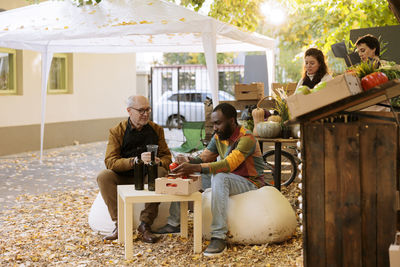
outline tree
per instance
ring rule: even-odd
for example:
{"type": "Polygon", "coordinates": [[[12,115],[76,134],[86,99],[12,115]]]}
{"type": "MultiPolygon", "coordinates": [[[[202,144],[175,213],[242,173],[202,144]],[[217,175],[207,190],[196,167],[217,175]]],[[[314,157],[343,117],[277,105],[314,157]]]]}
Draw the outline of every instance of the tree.
{"type": "MultiPolygon", "coordinates": [[[[288,70],[290,62],[282,62],[282,54],[288,53],[295,54],[304,51],[310,47],[316,47],[322,50],[326,55],[330,54],[331,45],[343,41],[349,44],[350,30],[353,29],[393,25],[398,24],[394,15],[391,11],[386,0],[370,0],[356,1],[352,0],[334,1],[292,0],[277,0],[289,11],[287,22],[280,29],[275,29],[270,26],[263,25],[263,33],[271,35],[279,40],[279,46],[281,58],[276,60],[287,67],[279,66],[288,73],[288,77],[295,77],[288,70]]],[[[333,71],[341,72],[337,70],[344,67],[338,64],[338,60],[330,57],[329,62],[333,71]]],[[[297,58],[297,61],[301,60],[302,56],[297,58]]]]}
{"type": "Polygon", "coordinates": [[[393,25],[399,24],[391,11],[386,0],[372,0],[356,1],[352,0],[334,1],[293,0],[295,1],[280,0],[281,3],[286,5],[289,14],[287,23],[281,29],[278,33],[285,46],[291,47],[302,48],[312,46],[320,47],[325,52],[329,51],[331,45],[344,40],[349,42],[349,34],[351,29],[393,25]]]}
{"type": "Polygon", "coordinates": [[[255,31],[259,22],[262,17],[260,13],[259,7],[263,0],[232,0],[228,1],[224,0],[214,0],[208,15],[226,23],[237,26],[243,30],[251,31],[255,31]]]}

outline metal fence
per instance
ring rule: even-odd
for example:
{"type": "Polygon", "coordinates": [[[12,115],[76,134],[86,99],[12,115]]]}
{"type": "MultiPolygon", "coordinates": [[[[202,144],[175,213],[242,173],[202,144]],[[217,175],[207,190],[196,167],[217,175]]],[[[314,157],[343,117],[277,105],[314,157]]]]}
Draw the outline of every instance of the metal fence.
{"type": "MultiPolygon", "coordinates": [[[[150,99],[153,111],[152,114],[154,122],[165,127],[172,128],[180,128],[184,121],[204,121],[204,102],[207,97],[212,98],[209,86],[208,76],[206,67],[202,65],[181,65],[179,66],[164,66],[152,67],[151,72],[151,90],[150,99]]],[[[244,65],[218,65],[219,79],[219,100],[234,100],[234,87],[235,83],[242,83],[244,74],[244,65]]]]}

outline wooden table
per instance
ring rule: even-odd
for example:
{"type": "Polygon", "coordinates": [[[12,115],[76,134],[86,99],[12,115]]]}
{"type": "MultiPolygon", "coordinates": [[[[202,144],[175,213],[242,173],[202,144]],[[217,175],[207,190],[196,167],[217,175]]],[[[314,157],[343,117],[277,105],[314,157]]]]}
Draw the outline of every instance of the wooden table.
{"type": "Polygon", "coordinates": [[[166,202],[180,202],[181,218],[180,228],[182,237],[187,238],[188,236],[188,201],[194,201],[194,222],[193,226],[194,238],[194,253],[201,253],[202,249],[202,195],[199,191],[187,196],[179,195],[157,194],[153,191],[143,190],[135,190],[133,185],[118,185],[118,241],[125,244],[125,259],[131,259],[133,256],[133,203],[166,202]]]}
{"type": "Polygon", "coordinates": [[[275,159],[274,180],[274,185],[280,192],[281,188],[281,155],[282,143],[296,143],[301,139],[292,138],[288,139],[280,138],[266,138],[256,137],[259,143],[262,154],[263,154],[263,143],[265,142],[269,142],[274,143],[275,149],[275,159]]]}

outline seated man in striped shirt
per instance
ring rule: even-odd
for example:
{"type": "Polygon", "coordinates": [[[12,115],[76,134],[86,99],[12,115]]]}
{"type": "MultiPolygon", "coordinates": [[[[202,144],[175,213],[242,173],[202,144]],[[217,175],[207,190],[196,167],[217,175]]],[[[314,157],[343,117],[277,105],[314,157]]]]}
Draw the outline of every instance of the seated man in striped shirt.
{"type": "MultiPolygon", "coordinates": [[[[264,163],[258,142],[251,132],[238,124],[236,110],[231,104],[223,103],[215,107],[211,116],[215,133],[210,143],[200,156],[195,158],[188,158],[184,159],[182,164],[175,168],[174,172],[181,175],[187,175],[199,171],[202,175],[203,189],[211,187],[212,191],[211,210],[212,214],[211,235],[211,241],[204,253],[205,256],[213,256],[221,253],[226,249],[227,219],[227,212],[229,196],[238,194],[257,189],[265,185],[263,178],[264,163]],[[219,155],[220,160],[216,161],[219,155]]],[[[180,212],[178,203],[172,203],[167,224],[156,232],[161,234],[179,232],[180,212]]]]}

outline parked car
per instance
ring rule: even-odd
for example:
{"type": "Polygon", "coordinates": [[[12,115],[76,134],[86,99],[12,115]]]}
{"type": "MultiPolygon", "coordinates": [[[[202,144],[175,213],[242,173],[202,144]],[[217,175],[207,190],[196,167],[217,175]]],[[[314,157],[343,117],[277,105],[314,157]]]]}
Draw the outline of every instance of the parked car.
{"type": "MultiPolygon", "coordinates": [[[[204,108],[204,102],[208,96],[211,100],[212,96],[210,91],[187,90],[180,90],[179,93],[175,91],[168,91],[164,93],[157,103],[153,103],[153,121],[160,125],[170,128],[175,128],[180,126],[183,121],[205,121],[204,108]],[[178,94],[179,96],[179,112],[178,109],[178,94]]],[[[234,97],[228,93],[223,91],[219,91],[219,100],[234,100],[234,97]]]]}

